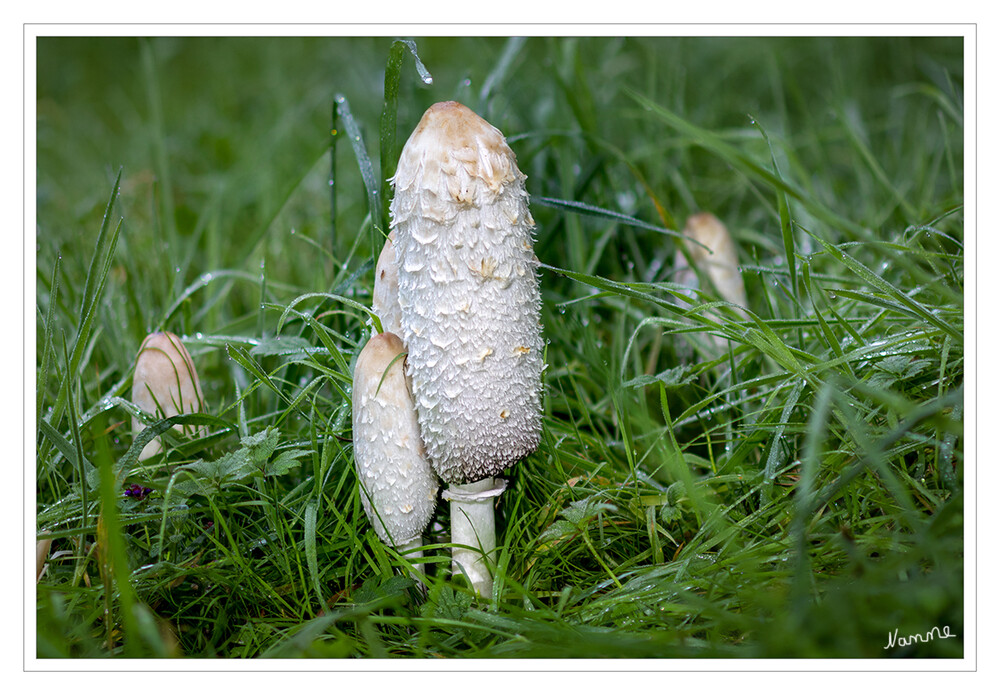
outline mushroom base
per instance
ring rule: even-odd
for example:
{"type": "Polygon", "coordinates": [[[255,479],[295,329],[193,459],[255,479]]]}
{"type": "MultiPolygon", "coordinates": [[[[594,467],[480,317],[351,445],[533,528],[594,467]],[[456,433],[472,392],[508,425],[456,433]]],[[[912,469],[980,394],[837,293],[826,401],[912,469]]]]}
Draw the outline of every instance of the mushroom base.
{"type": "Polygon", "coordinates": [[[422,591],[426,590],[422,577],[425,572],[425,567],[424,563],[420,561],[425,556],[422,549],[423,543],[423,536],[417,536],[409,540],[401,543],[394,546],[398,553],[403,556],[412,563],[412,567],[408,574],[422,591]]]}
{"type": "Polygon", "coordinates": [[[493,592],[493,578],[490,567],[495,563],[496,540],[494,506],[494,498],[502,493],[506,485],[505,481],[496,481],[493,477],[466,484],[452,484],[441,496],[451,503],[451,539],[453,546],[452,570],[454,574],[463,574],[477,593],[485,597],[491,597],[493,592]]]}

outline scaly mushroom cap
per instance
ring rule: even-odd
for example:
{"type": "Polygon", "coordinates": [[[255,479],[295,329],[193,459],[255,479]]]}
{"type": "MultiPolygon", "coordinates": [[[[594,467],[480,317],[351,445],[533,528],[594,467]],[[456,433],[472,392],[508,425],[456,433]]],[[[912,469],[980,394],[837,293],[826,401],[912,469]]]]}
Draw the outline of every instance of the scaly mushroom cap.
{"type": "MultiPolygon", "coordinates": [[[[202,412],[204,401],[200,387],[200,382],[189,353],[175,334],[167,332],[158,332],[148,335],[141,345],[137,358],[133,380],[132,402],[144,411],[165,418],[180,414],[202,412]]],[[[146,445],[140,455],[140,460],[148,458],[160,452],[163,447],[157,437],[146,445]]],[[[146,426],[137,418],[133,418],[133,433],[139,433],[146,426]]],[[[186,428],[190,431],[204,432],[204,428],[186,428]]],[[[181,425],[175,425],[174,430],[185,431],[181,425]]]]}
{"type": "Polygon", "coordinates": [[[353,381],[353,431],[355,464],[362,490],[362,503],[376,533],[383,542],[399,547],[419,538],[431,517],[436,503],[438,481],[424,454],[412,398],[409,392],[404,371],[404,346],[396,334],[382,333],[370,339],[357,359],[353,381]]]}
{"type": "MultiPolygon", "coordinates": [[[[742,277],[739,271],[736,247],[725,225],[716,217],[710,213],[703,212],[690,216],[684,230],[685,235],[701,243],[704,247],[688,240],[684,241],[694,263],[706,273],[713,284],[720,298],[742,307],[746,306],[747,302],[742,277]]],[[[691,269],[687,267],[687,262],[682,252],[678,250],[675,261],[675,267],[685,269],[678,276],[678,283],[697,287],[696,277],[691,269]]]]}
{"type": "Polygon", "coordinates": [[[395,249],[393,243],[395,236],[394,231],[389,234],[378,259],[375,270],[375,278],[373,294],[373,311],[380,319],[383,332],[392,333],[398,336],[402,335],[400,309],[398,294],[398,274],[395,249]]]}
{"type": "Polygon", "coordinates": [[[396,239],[402,329],[422,437],[429,457],[441,478],[450,483],[465,483],[495,475],[537,448],[541,427],[541,376],[543,368],[539,283],[531,233],[534,223],[530,214],[523,176],[501,132],[459,102],[445,102],[431,105],[404,146],[393,181],[395,192],[390,210],[396,239]]]}

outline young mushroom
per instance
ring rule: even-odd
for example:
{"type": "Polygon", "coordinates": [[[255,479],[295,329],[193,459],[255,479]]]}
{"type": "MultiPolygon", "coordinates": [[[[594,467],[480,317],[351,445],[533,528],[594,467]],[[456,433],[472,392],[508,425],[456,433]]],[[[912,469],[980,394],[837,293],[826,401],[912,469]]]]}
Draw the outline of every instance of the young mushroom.
{"type": "MultiPolygon", "coordinates": [[[[204,403],[199,380],[190,355],[177,336],[168,332],[156,332],[147,336],[140,348],[133,377],[132,402],[143,411],[164,418],[180,414],[202,412],[204,403]]],[[[148,459],[163,450],[159,437],[147,443],[140,454],[139,460],[148,459]]],[[[205,433],[205,428],[191,428],[174,425],[176,431],[205,433]]],[[[138,418],[132,417],[133,431],[137,435],[145,426],[138,418]]]]}
{"type": "MultiPolygon", "coordinates": [[[[698,289],[699,283],[696,267],[708,279],[720,299],[732,304],[735,312],[742,318],[748,317],[745,310],[747,302],[744,284],[739,270],[736,246],[727,228],[718,218],[710,213],[701,212],[688,218],[684,231],[686,237],[683,243],[695,267],[690,267],[683,251],[679,248],[675,256],[676,283],[698,289]]],[[[725,337],[711,335],[711,343],[717,351],[728,351],[728,342],[725,337]]]]}
{"type": "Polygon", "coordinates": [[[412,397],[409,392],[404,371],[405,349],[400,339],[392,333],[381,333],[371,338],[362,350],[355,365],[352,395],[354,458],[361,489],[362,504],[378,537],[404,554],[422,544],[421,535],[434,511],[438,489],[436,475],[425,457],[412,397]]]}
{"type": "Polygon", "coordinates": [[[540,317],[541,299],[531,232],[533,224],[522,174],[501,132],[458,102],[442,102],[428,108],[403,148],[393,181],[394,195],[390,210],[396,255],[401,325],[421,436],[429,459],[440,477],[451,486],[442,496],[451,502],[453,571],[464,573],[476,591],[485,596],[492,595],[491,565],[496,545],[493,504],[505,486],[493,477],[537,448],[541,429],[541,375],[544,367],[540,317]]]}
{"type": "MultiPolygon", "coordinates": [[[[747,303],[744,285],[739,269],[736,246],[727,228],[718,218],[710,213],[701,212],[689,217],[683,233],[689,238],[683,242],[695,266],[707,276],[721,299],[736,305],[736,309],[741,315],[745,315],[743,309],[747,303]]],[[[698,287],[698,280],[694,269],[690,267],[682,250],[678,249],[675,258],[675,268],[678,269],[677,283],[691,287],[698,287]]]]}
{"type": "MultiPolygon", "coordinates": [[[[36,581],[40,580],[48,559],[53,539],[49,538],[48,539],[38,540],[36,544],[36,581]]],[[[42,530],[41,533],[47,533],[47,530],[42,530]]]]}

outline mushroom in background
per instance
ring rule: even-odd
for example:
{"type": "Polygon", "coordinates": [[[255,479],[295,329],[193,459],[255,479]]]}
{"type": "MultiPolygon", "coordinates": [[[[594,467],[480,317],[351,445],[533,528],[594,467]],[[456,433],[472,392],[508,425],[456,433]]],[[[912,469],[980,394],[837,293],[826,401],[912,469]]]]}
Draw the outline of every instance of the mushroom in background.
{"type": "MultiPolygon", "coordinates": [[[[694,264],[709,278],[720,298],[737,306],[737,311],[745,316],[743,309],[747,303],[744,285],[739,269],[736,246],[728,230],[720,220],[710,213],[705,212],[689,216],[683,234],[704,246],[686,239],[684,243],[694,264]]],[[[696,273],[690,266],[682,250],[678,249],[675,257],[676,283],[697,288],[698,280],[696,273]]]]}
{"type": "Polygon", "coordinates": [[[397,335],[382,333],[371,338],[360,353],[354,369],[352,397],[354,460],[360,484],[362,504],[378,537],[404,554],[423,544],[421,536],[434,511],[438,490],[437,477],[425,457],[413,404],[404,371],[405,348],[397,335]]]}
{"type": "MultiPolygon", "coordinates": [[[[53,539],[49,538],[36,541],[36,582],[40,579],[47,562],[53,539]]],[[[48,531],[43,529],[40,533],[47,533],[48,531]]]]}
{"type": "MultiPolygon", "coordinates": [[[[714,288],[704,288],[708,291],[714,290],[719,298],[734,305],[734,309],[741,318],[748,318],[745,309],[747,302],[743,281],[739,269],[736,246],[728,230],[720,220],[710,213],[704,212],[689,216],[683,234],[688,237],[683,242],[696,268],[708,278],[714,288]]],[[[699,279],[695,269],[690,266],[683,250],[678,249],[675,256],[675,283],[699,289],[699,279]]],[[[728,340],[724,337],[711,335],[711,345],[717,350],[728,350],[728,340]]],[[[686,357],[687,350],[681,349],[679,353],[686,357]]]]}
{"type": "MultiPolygon", "coordinates": [[[[141,345],[137,358],[133,380],[132,402],[143,411],[164,418],[180,414],[203,412],[204,403],[199,380],[190,355],[177,336],[168,332],[158,332],[148,335],[141,345]]],[[[147,459],[162,451],[162,445],[159,436],[145,446],[139,456],[139,460],[147,459]]],[[[205,428],[192,428],[175,425],[173,429],[183,432],[206,433],[205,428]]],[[[133,417],[133,433],[138,434],[146,427],[138,418],[133,417]]]]}
{"type": "Polygon", "coordinates": [[[544,367],[540,317],[541,299],[531,233],[534,223],[529,211],[523,175],[501,132],[458,102],[442,102],[429,107],[403,148],[393,181],[394,195],[390,210],[395,239],[401,325],[421,435],[430,463],[451,488],[442,495],[452,503],[453,570],[464,573],[481,596],[493,594],[489,560],[495,549],[494,499],[505,488],[492,477],[538,448],[541,429],[541,375],[544,367]]]}

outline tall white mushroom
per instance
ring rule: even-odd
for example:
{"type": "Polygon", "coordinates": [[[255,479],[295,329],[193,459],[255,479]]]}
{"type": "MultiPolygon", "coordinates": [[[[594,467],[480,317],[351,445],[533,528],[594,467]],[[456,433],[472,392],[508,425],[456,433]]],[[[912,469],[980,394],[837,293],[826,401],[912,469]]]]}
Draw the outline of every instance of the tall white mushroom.
{"type": "Polygon", "coordinates": [[[361,488],[361,501],[375,531],[381,540],[405,553],[422,544],[421,535],[434,511],[438,489],[437,477],[425,457],[413,402],[404,372],[405,349],[400,339],[392,333],[381,333],[371,338],[360,353],[354,369],[352,400],[354,459],[361,488]]]}
{"type": "Polygon", "coordinates": [[[441,478],[451,485],[443,496],[452,502],[453,569],[465,574],[479,594],[492,595],[491,555],[496,547],[493,504],[504,488],[492,477],[538,448],[541,428],[541,375],[544,367],[540,317],[540,291],[531,232],[534,225],[521,171],[501,132],[458,102],[442,102],[429,107],[403,148],[393,181],[394,197],[390,209],[395,240],[401,324],[421,434],[428,458],[441,478]]]}
{"type": "MultiPolygon", "coordinates": [[[[138,353],[133,379],[132,402],[145,412],[164,418],[180,414],[203,412],[204,403],[199,379],[190,354],[175,334],[167,332],[155,332],[145,338],[138,353]]],[[[139,456],[139,460],[147,459],[162,451],[162,445],[159,436],[145,446],[139,456]]],[[[174,425],[176,431],[204,433],[206,428],[193,428],[174,425]]],[[[133,433],[138,434],[145,426],[138,418],[133,417],[133,433]]]]}

